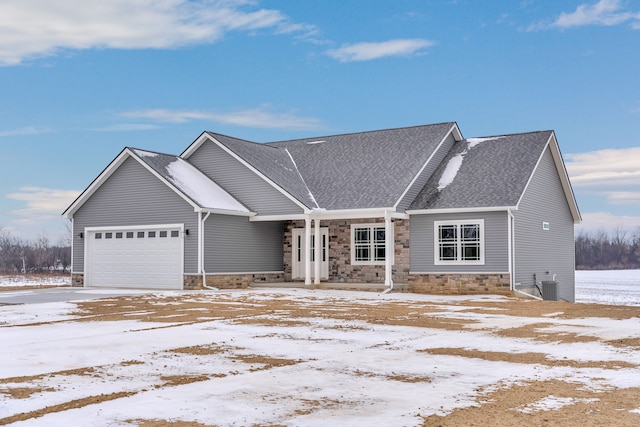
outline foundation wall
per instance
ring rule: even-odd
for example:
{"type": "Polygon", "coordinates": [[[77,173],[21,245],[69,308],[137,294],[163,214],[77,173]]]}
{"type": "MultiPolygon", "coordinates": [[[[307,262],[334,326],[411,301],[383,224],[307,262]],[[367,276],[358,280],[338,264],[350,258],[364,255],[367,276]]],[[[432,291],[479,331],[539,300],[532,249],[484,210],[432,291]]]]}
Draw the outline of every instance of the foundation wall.
{"type": "Polygon", "coordinates": [[[513,295],[510,286],[510,274],[438,274],[409,275],[408,283],[410,292],[424,294],[463,295],[484,294],[513,295]]]}

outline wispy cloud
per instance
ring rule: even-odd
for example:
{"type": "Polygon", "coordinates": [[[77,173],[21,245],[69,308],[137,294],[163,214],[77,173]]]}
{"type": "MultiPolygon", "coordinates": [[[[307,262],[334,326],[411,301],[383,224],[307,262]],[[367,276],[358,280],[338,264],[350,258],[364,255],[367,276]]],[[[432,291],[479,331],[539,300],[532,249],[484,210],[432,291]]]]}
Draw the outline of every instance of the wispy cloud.
{"type": "Polygon", "coordinates": [[[273,112],[265,107],[241,110],[229,112],[219,112],[195,110],[181,110],[159,109],[139,110],[120,113],[122,117],[143,118],[155,121],[169,123],[183,123],[193,121],[208,121],[245,127],[269,129],[300,130],[316,130],[324,128],[319,119],[296,116],[295,112],[283,113],[273,112]]]}
{"type": "Polygon", "coordinates": [[[0,130],[0,137],[8,137],[21,136],[36,135],[43,134],[51,132],[51,130],[47,128],[43,128],[32,126],[28,126],[20,128],[8,130],[0,130]]]}
{"type": "Polygon", "coordinates": [[[88,2],[84,0],[22,0],[18,2],[0,2],[0,65],[17,65],[28,59],[56,54],[60,49],[76,49],[109,48],[116,49],[173,48],[191,44],[212,43],[220,39],[229,31],[252,31],[268,29],[279,34],[302,33],[314,33],[315,26],[293,22],[278,10],[256,8],[254,2],[246,0],[113,0],[98,2],[88,2]]]}
{"type": "Polygon", "coordinates": [[[553,21],[542,22],[529,26],[528,30],[531,31],[547,29],[565,29],[589,25],[612,26],[628,22],[633,29],[640,29],[640,12],[636,11],[629,11],[625,10],[622,3],[618,0],[601,0],[596,3],[585,3],[578,6],[574,12],[567,13],[563,12],[553,21]]]}
{"type": "Polygon", "coordinates": [[[620,228],[623,230],[634,231],[640,229],[640,216],[622,215],[618,215],[608,212],[594,212],[590,213],[582,213],[583,223],[576,226],[577,233],[594,233],[611,231],[614,228],[620,228]]]}
{"type": "Polygon", "coordinates": [[[53,219],[60,219],[62,213],[73,201],[80,193],[80,191],[43,188],[39,187],[22,187],[16,192],[7,194],[6,198],[26,203],[25,207],[11,212],[14,215],[18,217],[14,222],[21,225],[31,224],[36,225],[45,221],[49,221],[53,219]]]}
{"type": "Polygon", "coordinates": [[[120,123],[97,128],[90,129],[90,130],[100,132],[118,132],[141,131],[160,129],[158,125],[142,123],[133,123],[129,124],[125,123],[120,123]]]}
{"type": "Polygon", "coordinates": [[[332,49],[324,52],[329,56],[342,62],[367,61],[392,56],[409,56],[424,53],[426,48],[433,46],[435,42],[424,39],[395,39],[381,42],[365,42],[352,44],[348,44],[336,49],[332,49]]]}
{"type": "Polygon", "coordinates": [[[566,166],[573,185],[576,189],[605,197],[608,203],[614,205],[640,205],[640,147],[622,149],[608,149],[576,154],[570,154],[566,156],[566,166]]]}

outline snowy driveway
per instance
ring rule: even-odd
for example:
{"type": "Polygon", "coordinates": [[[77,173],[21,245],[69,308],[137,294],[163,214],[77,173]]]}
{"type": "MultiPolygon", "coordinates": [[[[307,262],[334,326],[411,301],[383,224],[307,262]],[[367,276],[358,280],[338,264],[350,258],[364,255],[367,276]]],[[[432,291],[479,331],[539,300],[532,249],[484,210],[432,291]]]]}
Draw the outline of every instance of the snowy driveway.
{"type": "Polygon", "coordinates": [[[25,304],[30,304],[75,301],[133,295],[138,295],[153,292],[151,291],[145,291],[121,289],[97,289],[85,288],[57,287],[55,288],[31,289],[0,292],[0,305],[25,304]]]}

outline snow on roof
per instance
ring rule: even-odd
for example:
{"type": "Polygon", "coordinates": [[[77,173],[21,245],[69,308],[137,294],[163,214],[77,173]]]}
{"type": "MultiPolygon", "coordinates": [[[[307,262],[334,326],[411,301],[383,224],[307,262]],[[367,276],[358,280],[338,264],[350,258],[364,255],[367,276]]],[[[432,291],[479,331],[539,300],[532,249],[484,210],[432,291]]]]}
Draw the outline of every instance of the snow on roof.
{"type": "Polygon", "coordinates": [[[160,154],[156,153],[138,149],[135,149],[133,150],[138,156],[143,157],[156,157],[160,154]]]}
{"type": "Polygon", "coordinates": [[[486,141],[495,140],[504,137],[487,137],[483,138],[470,138],[466,139],[468,145],[466,149],[450,159],[438,183],[438,191],[442,191],[446,187],[453,182],[462,164],[464,157],[468,152],[471,149],[475,147],[479,144],[486,141]]]}
{"type": "Polygon", "coordinates": [[[170,163],[167,167],[168,178],[172,183],[189,197],[201,206],[207,208],[246,212],[250,211],[241,204],[223,189],[186,161],[180,158],[176,158],[174,162],[170,163]]]}

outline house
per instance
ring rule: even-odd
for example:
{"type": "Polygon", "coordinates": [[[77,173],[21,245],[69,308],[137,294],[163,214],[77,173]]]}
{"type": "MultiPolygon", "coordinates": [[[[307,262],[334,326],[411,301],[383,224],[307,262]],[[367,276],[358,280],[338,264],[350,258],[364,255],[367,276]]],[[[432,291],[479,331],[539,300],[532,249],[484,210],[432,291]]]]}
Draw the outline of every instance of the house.
{"type": "Polygon", "coordinates": [[[72,277],[74,286],[186,289],[245,287],[256,282],[301,282],[310,286],[325,283],[377,283],[390,289],[400,284],[414,293],[483,293],[510,294],[517,290],[539,296],[543,281],[553,292],[552,299],[574,300],[574,226],[581,218],[554,132],[547,131],[464,139],[456,122],[266,143],[256,143],[205,131],[179,156],[126,147],[62,214],[73,222],[72,277]]]}

